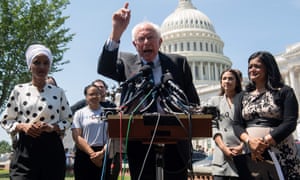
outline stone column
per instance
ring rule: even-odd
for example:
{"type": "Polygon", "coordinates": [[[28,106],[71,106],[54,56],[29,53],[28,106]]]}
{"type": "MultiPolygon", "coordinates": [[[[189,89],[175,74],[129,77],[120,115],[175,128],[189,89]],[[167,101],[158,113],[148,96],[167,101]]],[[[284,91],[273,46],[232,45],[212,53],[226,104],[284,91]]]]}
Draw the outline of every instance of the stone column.
{"type": "Polygon", "coordinates": [[[215,75],[215,79],[216,81],[219,80],[219,73],[217,63],[214,63],[215,75]]]}
{"type": "Polygon", "coordinates": [[[204,80],[204,79],[203,76],[204,78],[203,69],[203,63],[204,62],[200,61],[200,67],[199,72],[200,80],[204,80]]]}
{"type": "Polygon", "coordinates": [[[190,61],[191,67],[192,75],[194,79],[194,80],[199,80],[195,78],[197,77],[195,76],[196,74],[196,70],[195,66],[196,62],[193,60],[194,61],[190,61]]]}
{"type": "Polygon", "coordinates": [[[295,88],[295,75],[292,67],[290,70],[289,68],[289,74],[290,82],[290,86],[293,88],[295,88]]]}
{"type": "Polygon", "coordinates": [[[211,77],[211,69],[210,62],[208,62],[208,80],[211,81],[212,80],[211,77]]]}

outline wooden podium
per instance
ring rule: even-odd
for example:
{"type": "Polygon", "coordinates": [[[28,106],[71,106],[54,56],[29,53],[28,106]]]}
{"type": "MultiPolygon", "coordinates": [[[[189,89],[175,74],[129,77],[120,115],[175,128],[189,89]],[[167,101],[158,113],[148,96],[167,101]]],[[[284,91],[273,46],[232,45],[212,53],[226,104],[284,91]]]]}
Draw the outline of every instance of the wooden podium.
{"type": "Polygon", "coordinates": [[[163,180],[164,176],[163,153],[165,144],[171,144],[175,143],[180,140],[189,140],[189,138],[202,137],[211,137],[212,133],[211,122],[213,115],[207,114],[194,114],[190,116],[190,117],[184,114],[173,115],[171,114],[164,114],[152,113],[148,114],[138,115],[131,116],[127,114],[121,116],[117,115],[107,115],[108,123],[108,129],[110,138],[115,138],[126,137],[128,126],[129,128],[128,140],[137,140],[142,142],[146,144],[151,142],[151,138],[154,136],[153,144],[157,144],[156,150],[156,180],[163,180]],[[120,136],[120,126],[122,128],[122,132],[120,136]]]}
{"type": "MultiPolygon", "coordinates": [[[[177,115],[167,114],[162,114],[152,113],[150,114],[136,115],[132,116],[128,138],[128,139],[133,140],[137,140],[145,142],[150,142],[151,138],[155,132],[155,128],[157,120],[159,119],[159,124],[156,131],[155,136],[154,142],[159,143],[167,143],[176,141],[181,140],[188,139],[190,130],[191,128],[191,137],[212,137],[212,130],[211,126],[212,114],[195,114],[191,115],[191,122],[186,114],[181,114],[177,115]]],[[[125,114],[121,117],[118,115],[108,115],[108,126],[109,136],[112,138],[120,138],[120,123],[122,126],[122,137],[126,137],[128,127],[128,123],[130,119],[130,115],[125,114]]]]}

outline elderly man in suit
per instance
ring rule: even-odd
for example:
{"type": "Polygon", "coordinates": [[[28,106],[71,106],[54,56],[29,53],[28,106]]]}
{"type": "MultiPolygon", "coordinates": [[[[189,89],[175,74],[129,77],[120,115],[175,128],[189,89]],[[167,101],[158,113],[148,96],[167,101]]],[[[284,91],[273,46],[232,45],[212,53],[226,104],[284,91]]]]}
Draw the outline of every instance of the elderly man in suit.
{"type": "MultiPolygon", "coordinates": [[[[152,72],[154,80],[154,84],[160,84],[162,75],[168,72],[172,74],[174,81],[186,95],[188,100],[191,104],[198,105],[200,101],[192,81],[192,76],[190,68],[185,57],[178,55],[165,54],[160,52],[159,50],[162,40],[160,30],[158,26],[150,22],[143,22],[135,26],[132,31],[132,42],[136,49],[137,54],[119,52],[119,45],[122,34],[126,29],[130,20],[131,12],[128,8],[128,3],[125,3],[124,7],[113,14],[112,21],[112,31],[110,36],[103,48],[98,64],[98,73],[120,82],[126,81],[139,71],[145,64],[152,62],[152,72]]],[[[190,152],[189,151],[189,142],[185,141],[180,141],[176,144],[165,144],[163,157],[164,161],[164,179],[187,179],[187,171],[190,152]]],[[[131,177],[132,180],[139,179],[140,172],[142,171],[140,179],[155,179],[155,146],[151,148],[144,167],[142,170],[142,165],[148,149],[149,145],[136,141],[130,140],[128,143],[128,147],[127,152],[131,177]]]]}

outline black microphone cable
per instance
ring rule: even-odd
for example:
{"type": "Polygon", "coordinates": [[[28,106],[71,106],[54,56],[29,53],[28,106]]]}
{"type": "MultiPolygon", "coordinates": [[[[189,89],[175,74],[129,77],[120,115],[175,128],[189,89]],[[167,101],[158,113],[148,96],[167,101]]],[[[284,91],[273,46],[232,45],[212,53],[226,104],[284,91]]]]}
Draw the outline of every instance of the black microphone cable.
{"type": "Polygon", "coordinates": [[[163,89],[165,85],[165,87],[169,87],[172,91],[178,92],[179,95],[187,102],[189,101],[186,95],[182,89],[175,83],[172,75],[170,72],[166,72],[168,73],[163,74],[161,78],[163,89]]]}
{"type": "Polygon", "coordinates": [[[185,114],[189,114],[190,113],[189,106],[185,104],[179,100],[177,99],[179,98],[175,97],[172,93],[170,96],[171,100],[174,104],[178,108],[185,114]]]}
{"type": "Polygon", "coordinates": [[[172,111],[180,111],[178,112],[186,111],[190,111],[188,98],[187,97],[183,91],[181,89],[173,83],[171,83],[175,85],[170,86],[170,84],[172,77],[170,73],[166,73],[162,78],[161,91],[162,96],[166,97],[166,99],[172,103],[166,102],[167,103],[171,104],[167,107],[172,107],[175,109],[172,111]],[[175,88],[174,88],[175,86],[177,87],[175,88]]]}
{"type": "MultiPolygon", "coordinates": [[[[142,104],[143,104],[148,96],[150,96],[154,89],[153,88],[145,95],[147,96],[144,96],[140,102],[133,110],[130,114],[127,126],[125,141],[125,148],[124,150],[126,154],[127,152],[128,140],[131,124],[134,118],[134,115],[142,104]]],[[[120,113],[122,114],[121,110],[120,113]]],[[[159,122],[158,120],[157,124],[159,122]]],[[[122,110],[122,107],[121,108],[122,110]]]]}
{"type": "Polygon", "coordinates": [[[175,106],[175,104],[173,104],[171,99],[170,98],[170,93],[171,95],[172,91],[170,91],[167,87],[162,84],[161,83],[161,87],[159,92],[160,92],[161,101],[163,105],[165,110],[166,110],[172,114],[177,114],[175,113],[181,112],[180,108],[175,106]]]}
{"type": "Polygon", "coordinates": [[[188,131],[185,127],[181,120],[180,119],[177,115],[182,113],[174,112],[172,109],[169,105],[170,103],[170,105],[174,105],[171,100],[167,97],[166,97],[161,94],[160,98],[161,98],[160,104],[161,102],[161,107],[162,107],[164,111],[170,114],[174,115],[174,116],[178,122],[181,127],[182,127],[184,131],[188,136],[188,131]]]}
{"type": "Polygon", "coordinates": [[[145,101],[148,102],[149,102],[148,105],[147,104],[144,108],[140,109],[140,112],[141,114],[145,112],[155,103],[156,103],[156,102],[158,95],[158,88],[159,88],[158,86],[154,86],[151,90],[150,92],[152,93],[150,94],[146,97],[145,96],[145,101]]]}
{"type": "MultiPolygon", "coordinates": [[[[151,88],[155,85],[150,81],[149,81],[145,78],[141,83],[136,91],[132,93],[133,95],[130,99],[126,100],[121,106],[125,112],[129,111],[132,107],[134,103],[141,103],[137,101],[140,99],[144,98],[144,94],[150,92],[151,92],[151,88]]],[[[147,95],[146,97],[148,97],[147,95]]]]}
{"type": "Polygon", "coordinates": [[[125,87],[121,87],[121,88],[126,90],[126,91],[123,98],[121,98],[121,103],[119,104],[124,104],[122,103],[128,101],[128,99],[132,96],[132,92],[134,92],[135,91],[134,86],[136,86],[132,83],[130,83],[125,87]]]}
{"type": "MultiPolygon", "coordinates": [[[[188,137],[188,142],[191,142],[192,140],[192,114],[189,107],[187,99],[185,100],[180,97],[179,96],[176,92],[174,94],[174,88],[172,88],[170,89],[164,86],[163,85],[161,92],[161,97],[162,101],[161,101],[164,106],[164,110],[166,110],[170,113],[174,114],[176,117],[179,113],[178,112],[174,112],[173,109],[174,108],[179,111],[184,113],[187,117],[188,123],[188,131],[186,128],[182,123],[180,119],[178,117],[178,120],[185,131],[188,137]],[[169,107],[172,106],[173,108],[169,107]]],[[[188,143],[188,147],[189,159],[187,163],[183,169],[186,167],[191,168],[191,172],[193,175],[192,160],[192,155],[193,151],[192,144],[190,143],[188,143]]]]}

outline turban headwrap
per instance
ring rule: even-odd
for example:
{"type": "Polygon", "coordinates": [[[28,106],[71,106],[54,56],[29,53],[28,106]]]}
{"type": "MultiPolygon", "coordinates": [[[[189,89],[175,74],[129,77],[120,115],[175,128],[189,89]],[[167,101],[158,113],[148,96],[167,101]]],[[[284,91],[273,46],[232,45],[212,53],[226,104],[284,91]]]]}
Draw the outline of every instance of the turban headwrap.
{"type": "Polygon", "coordinates": [[[34,45],[30,45],[26,51],[25,56],[26,54],[26,60],[28,68],[29,70],[32,63],[32,60],[37,56],[42,54],[46,56],[47,56],[50,62],[50,67],[52,63],[52,55],[50,49],[49,49],[43,45],[39,44],[32,44],[34,45]]]}

